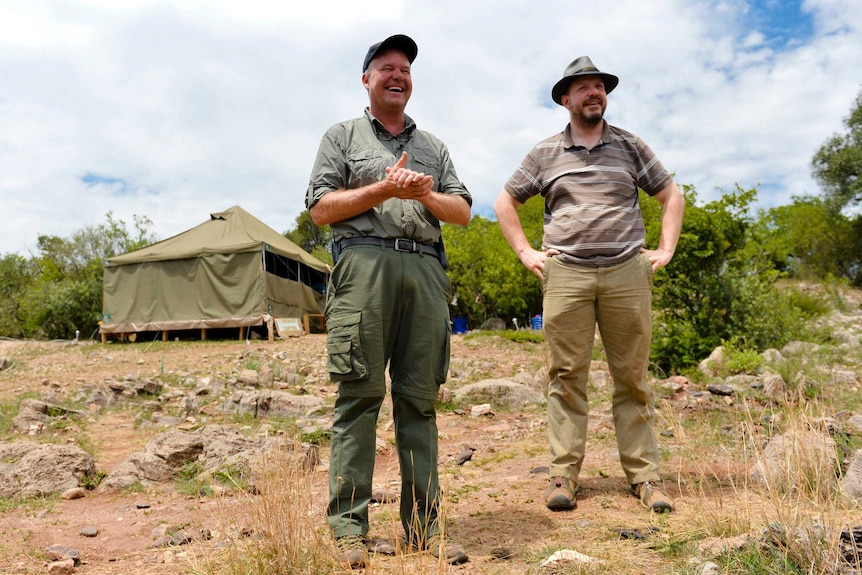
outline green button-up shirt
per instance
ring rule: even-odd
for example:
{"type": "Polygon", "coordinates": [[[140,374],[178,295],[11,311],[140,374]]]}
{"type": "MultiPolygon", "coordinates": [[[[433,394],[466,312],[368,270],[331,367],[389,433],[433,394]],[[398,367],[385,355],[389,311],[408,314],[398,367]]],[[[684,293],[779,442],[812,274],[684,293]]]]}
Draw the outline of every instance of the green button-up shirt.
{"type": "MultiPolygon", "coordinates": [[[[447,148],[442,142],[430,133],[417,129],[415,122],[405,114],[405,128],[399,135],[393,135],[366,109],[364,116],[336,124],[329,129],[322,138],[306,194],[306,207],[310,209],[327,193],[362,187],[386,179],[385,167],[393,167],[404,151],[408,154],[407,168],[433,176],[435,192],[459,195],[472,205],[472,198],[464,185],[458,178],[447,148]]],[[[385,238],[408,238],[433,245],[440,237],[440,222],[420,201],[390,198],[371,209],[348,220],[334,223],[330,225],[334,241],[359,236],[373,236],[385,238]]]]}

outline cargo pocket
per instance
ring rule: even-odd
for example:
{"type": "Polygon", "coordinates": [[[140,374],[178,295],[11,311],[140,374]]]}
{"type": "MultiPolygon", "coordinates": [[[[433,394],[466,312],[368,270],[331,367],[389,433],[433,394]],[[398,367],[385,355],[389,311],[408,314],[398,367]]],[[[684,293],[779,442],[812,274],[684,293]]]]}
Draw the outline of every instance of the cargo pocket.
{"type": "Polygon", "coordinates": [[[337,382],[357,380],[367,378],[368,371],[362,351],[360,336],[360,329],[361,311],[334,314],[327,319],[328,335],[327,339],[328,365],[331,380],[337,382]]]}

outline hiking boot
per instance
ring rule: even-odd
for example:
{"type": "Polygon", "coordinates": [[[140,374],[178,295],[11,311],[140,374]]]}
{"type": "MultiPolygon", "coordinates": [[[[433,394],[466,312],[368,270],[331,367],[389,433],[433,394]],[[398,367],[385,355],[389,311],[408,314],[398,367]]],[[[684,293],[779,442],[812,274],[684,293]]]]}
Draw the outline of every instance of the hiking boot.
{"type": "Polygon", "coordinates": [[[338,551],[336,555],[337,560],[348,565],[352,569],[364,569],[368,563],[368,555],[364,538],[360,536],[348,536],[344,537],[340,537],[336,539],[336,546],[338,551]]]}
{"type": "Polygon", "coordinates": [[[671,512],[673,509],[673,500],[667,495],[662,490],[654,481],[647,481],[642,483],[634,484],[630,487],[634,496],[638,497],[643,505],[647,508],[655,512],[660,513],[671,512]]]}
{"type": "Polygon", "coordinates": [[[397,551],[395,546],[390,540],[384,539],[376,539],[372,538],[367,541],[367,548],[370,553],[386,555],[395,555],[397,551]]]}
{"type": "Polygon", "coordinates": [[[562,477],[551,477],[551,484],[545,493],[545,503],[547,508],[553,511],[562,511],[575,509],[577,505],[576,498],[576,486],[574,481],[568,478],[562,477]]]}
{"type": "Polygon", "coordinates": [[[423,548],[430,551],[433,556],[439,559],[442,551],[448,564],[459,564],[467,562],[469,559],[467,552],[460,546],[454,543],[447,537],[443,537],[439,534],[430,536],[424,543],[423,548]]]}

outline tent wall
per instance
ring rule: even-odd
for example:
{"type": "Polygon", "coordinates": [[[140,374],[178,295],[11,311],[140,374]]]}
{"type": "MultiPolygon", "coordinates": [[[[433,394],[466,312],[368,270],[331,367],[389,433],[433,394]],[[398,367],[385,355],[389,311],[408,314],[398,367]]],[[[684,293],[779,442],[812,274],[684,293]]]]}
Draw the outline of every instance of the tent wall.
{"type": "Polygon", "coordinates": [[[211,255],[195,258],[105,267],[102,333],[122,333],[139,331],[189,329],[216,327],[234,327],[263,324],[263,315],[271,313],[267,306],[259,252],[211,255]]]}
{"type": "Polygon", "coordinates": [[[305,314],[322,314],[325,301],[325,295],[316,292],[308,286],[299,282],[279,277],[269,273],[265,273],[264,278],[266,286],[266,293],[268,302],[271,308],[271,313],[274,317],[283,318],[289,318],[293,317],[300,318],[305,314]]]}

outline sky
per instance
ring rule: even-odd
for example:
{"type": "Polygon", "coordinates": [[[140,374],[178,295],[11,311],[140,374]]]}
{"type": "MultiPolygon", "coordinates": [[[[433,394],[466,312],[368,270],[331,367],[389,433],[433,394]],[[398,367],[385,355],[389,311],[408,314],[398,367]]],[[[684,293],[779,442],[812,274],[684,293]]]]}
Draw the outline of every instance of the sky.
{"type": "Polygon", "coordinates": [[[133,231],[135,216],[149,217],[151,235],[163,240],[209,219],[209,215],[238,204],[280,233],[293,228],[301,211],[319,139],[331,124],[361,115],[368,101],[361,79],[362,60],[370,45],[398,32],[413,37],[420,49],[412,70],[414,89],[406,113],[447,145],[459,175],[473,196],[473,214],[493,218],[492,202],[533,144],[566,128],[568,113],[551,101],[550,90],[572,59],[588,54],[599,69],[619,76],[620,84],[609,97],[606,120],[643,138],[681,185],[693,186],[701,206],[738,187],[757,188],[759,209],[789,204],[794,196],[820,194],[809,163],[826,139],[845,130],[844,123],[862,89],[862,3],[857,0],[618,0],[387,0],[290,2],[266,0],[5,0],[0,3],[0,205],[6,218],[0,229],[0,254],[36,255],[39,235],[70,237],[76,231],[106,223],[109,212],[133,231]]]}

